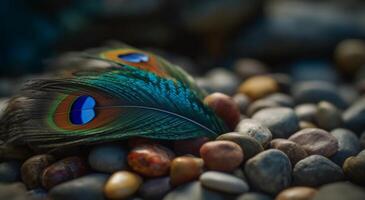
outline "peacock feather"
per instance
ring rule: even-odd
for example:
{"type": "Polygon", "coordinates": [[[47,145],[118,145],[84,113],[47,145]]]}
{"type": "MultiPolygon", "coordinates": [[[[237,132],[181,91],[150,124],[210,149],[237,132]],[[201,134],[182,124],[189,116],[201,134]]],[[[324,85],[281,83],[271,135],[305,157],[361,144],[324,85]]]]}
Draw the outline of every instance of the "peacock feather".
{"type": "Polygon", "coordinates": [[[142,137],[158,139],[178,140],[204,136],[214,137],[227,131],[226,126],[216,114],[202,102],[205,93],[196,86],[192,78],[180,68],[153,54],[129,47],[122,46],[114,48],[95,49],[82,54],[87,58],[100,60],[113,63],[113,67],[90,71],[81,71],[68,76],[47,79],[33,80],[27,83],[21,95],[12,99],[2,120],[3,128],[0,137],[4,144],[27,145],[35,149],[49,149],[82,144],[89,144],[112,141],[133,137],[142,137]]]}

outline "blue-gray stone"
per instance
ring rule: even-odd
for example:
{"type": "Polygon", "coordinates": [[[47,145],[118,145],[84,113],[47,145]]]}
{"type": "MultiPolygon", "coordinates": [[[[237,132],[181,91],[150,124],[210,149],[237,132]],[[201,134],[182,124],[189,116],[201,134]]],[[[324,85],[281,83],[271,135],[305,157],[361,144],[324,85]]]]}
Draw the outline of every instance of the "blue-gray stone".
{"type": "Polygon", "coordinates": [[[358,138],[354,133],[349,130],[340,128],[341,129],[336,129],[330,132],[338,141],[338,146],[339,146],[338,150],[331,158],[331,160],[337,164],[342,167],[342,166],[344,162],[348,157],[357,155],[360,151],[361,150],[360,145],[359,139],[358,138]]]}

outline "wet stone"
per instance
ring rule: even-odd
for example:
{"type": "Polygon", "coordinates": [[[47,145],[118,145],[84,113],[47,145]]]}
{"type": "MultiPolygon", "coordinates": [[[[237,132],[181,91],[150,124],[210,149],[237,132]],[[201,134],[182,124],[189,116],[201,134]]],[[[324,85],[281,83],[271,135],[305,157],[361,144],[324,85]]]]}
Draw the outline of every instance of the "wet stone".
{"type": "Polygon", "coordinates": [[[342,169],[326,157],[319,155],[312,155],[298,162],[295,166],[293,170],[293,184],[300,186],[310,186],[315,187],[320,186],[325,184],[339,181],[343,179],[344,177],[342,169]]]}

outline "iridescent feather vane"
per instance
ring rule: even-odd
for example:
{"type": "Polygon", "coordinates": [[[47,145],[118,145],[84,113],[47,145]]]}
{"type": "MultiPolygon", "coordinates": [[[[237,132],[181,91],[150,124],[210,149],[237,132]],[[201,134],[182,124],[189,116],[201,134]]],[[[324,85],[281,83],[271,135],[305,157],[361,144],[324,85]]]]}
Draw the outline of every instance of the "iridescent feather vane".
{"type": "Polygon", "coordinates": [[[0,138],[5,145],[27,145],[35,149],[49,149],[75,145],[91,144],[119,140],[134,137],[142,137],[158,139],[178,140],[204,136],[212,138],[227,131],[227,127],[215,113],[202,102],[205,94],[202,90],[198,88],[191,77],[179,67],[151,53],[128,47],[123,46],[116,48],[105,48],[88,51],[82,55],[89,59],[95,59],[113,63],[113,67],[98,70],[77,72],[69,76],[47,79],[29,81],[20,95],[12,99],[1,121],[2,126],[0,138]]]}

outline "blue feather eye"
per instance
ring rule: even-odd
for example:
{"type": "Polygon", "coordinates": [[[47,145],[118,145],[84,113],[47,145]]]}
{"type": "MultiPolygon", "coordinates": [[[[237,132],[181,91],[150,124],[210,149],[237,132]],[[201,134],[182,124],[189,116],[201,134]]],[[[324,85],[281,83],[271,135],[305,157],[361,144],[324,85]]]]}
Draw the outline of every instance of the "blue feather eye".
{"type": "Polygon", "coordinates": [[[86,96],[81,96],[77,98],[74,102],[71,107],[70,114],[70,120],[72,124],[78,125],[82,125],[86,124],[94,119],[96,115],[95,110],[96,101],[95,100],[92,96],[90,96],[84,95],[86,96]]]}
{"type": "Polygon", "coordinates": [[[122,54],[118,55],[119,58],[125,61],[135,63],[148,62],[149,58],[148,56],[142,53],[130,53],[126,54],[122,54]]]}

